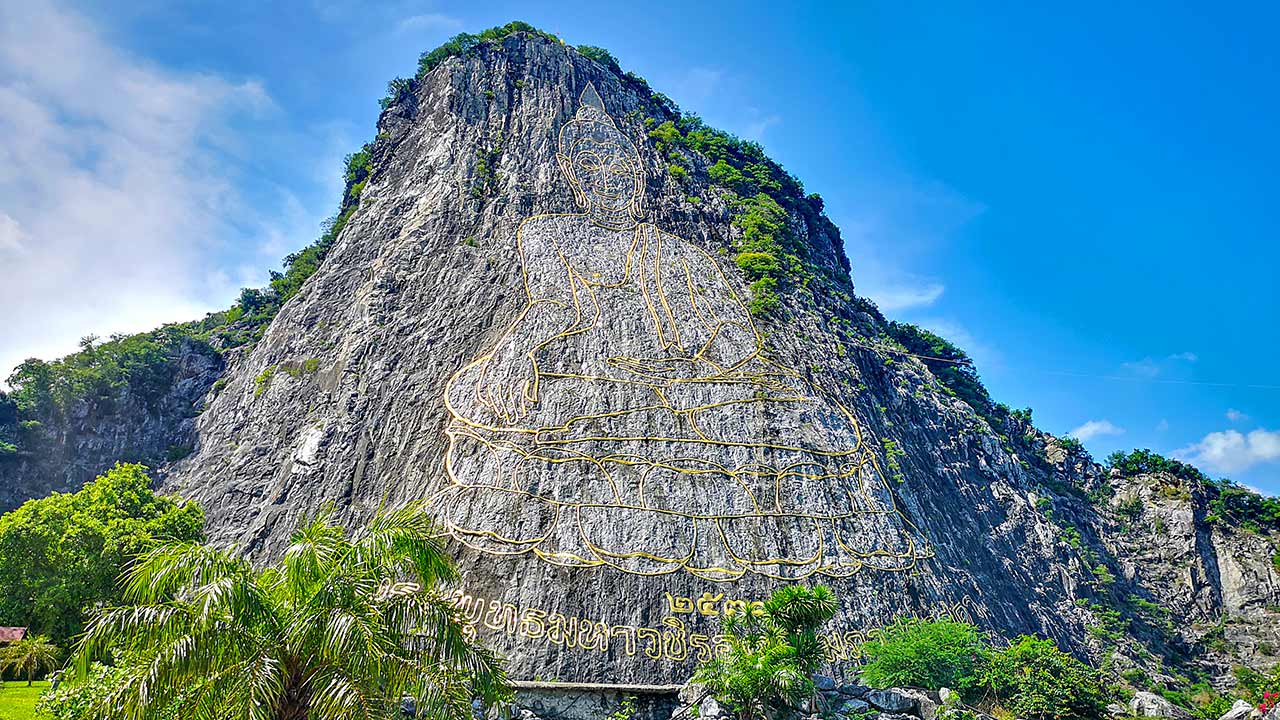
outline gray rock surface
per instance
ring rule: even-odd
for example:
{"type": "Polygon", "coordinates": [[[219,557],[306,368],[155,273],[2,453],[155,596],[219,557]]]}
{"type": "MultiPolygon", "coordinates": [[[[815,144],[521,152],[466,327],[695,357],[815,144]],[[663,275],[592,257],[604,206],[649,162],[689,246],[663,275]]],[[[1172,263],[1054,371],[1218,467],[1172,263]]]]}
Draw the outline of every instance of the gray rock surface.
{"type": "Polygon", "coordinates": [[[205,409],[207,393],[225,370],[225,359],[209,346],[195,341],[176,342],[168,368],[167,389],[156,397],[137,397],[126,385],[110,398],[75,403],[63,419],[42,421],[39,427],[28,432],[22,444],[23,452],[12,458],[0,457],[0,513],[8,510],[29,499],[58,491],[71,493],[118,462],[140,462],[156,468],[193,450],[197,417],[205,409]]]}
{"type": "Polygon", "coordinates": [[[1192,717],[1189,712],[1175,705],[1170,701],[1158,695],[1144,691],[1138,691],[1129,702],[1129,713],[1135,717],[1188,719],[1192,717]]]}
{"type": "Polygon", "coordinates": [[[1254,705],[1244,700],[1237,700],[1228,711],[1221,716],[1218,720],[1244,720],[1249,717],[1255,709],[1254,705]]]}
{"type": "Polygon", "coordinates": [[[880,711],[893,713],[914,712],[918,705],[918,696],[923,694],[910,689],[900,688],[892,688],[881,690],[872,690],[865,699],[875,708],[880,711]]]}

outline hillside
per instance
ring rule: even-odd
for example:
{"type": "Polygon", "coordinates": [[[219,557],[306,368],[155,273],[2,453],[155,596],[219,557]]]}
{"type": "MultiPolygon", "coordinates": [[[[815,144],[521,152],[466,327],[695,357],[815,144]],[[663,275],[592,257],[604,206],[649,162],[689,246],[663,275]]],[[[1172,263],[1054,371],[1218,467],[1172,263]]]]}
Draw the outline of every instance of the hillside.
{"type": "Polygon", "coordinates": [[[1231,682],[1232,666],[1272,666],[1280,646],[1280,510],[1259,497],[1141,452],[1100,466],[1079,445],[1036,430],[1030,414],[992,401],[963,352],[929,332],[889,320],[855,292],[839,231],[823,213],[823,202],[754,145],[704,126],[597,48],[571,46],[525,26],[509,26],[426,53],[416,77],[392,81],[373,142],[350,158],[342,207],[318,243],[296,255],[267,291],[247,291],[234,308],[200,322],[96,345],[56,364],[29,363],[0,411],[2,505],[76,485],[118,458],[164,463],[163,488],[200,501],[212,536],[259,557],[278,552],[297,517],[333,503],[343,521],[363,520],[382,504],[432,497],[455,541],[465,575],[460,601],[483,634],[512,658],[512,677],[643,683],[682,681],[693,661],[711,651],[715,615],[762,599],[781,583],[818,579],[835,589],[843,605],[826,638],[832,660],[851,664],[864,631],[901,614],[961,616],[1004,638],[1033,631],[1101,664],[1137,688],[1231,682]]]}

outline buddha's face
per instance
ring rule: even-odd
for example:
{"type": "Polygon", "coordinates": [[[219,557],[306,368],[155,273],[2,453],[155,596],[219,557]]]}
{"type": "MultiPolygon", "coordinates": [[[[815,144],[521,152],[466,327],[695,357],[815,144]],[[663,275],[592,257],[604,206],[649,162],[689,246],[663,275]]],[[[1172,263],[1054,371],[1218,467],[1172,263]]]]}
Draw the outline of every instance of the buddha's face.
{"type": "Polygon", "coordinates": [[[615,211],[627,210],[641,191],[639,174],[633,150],[608,132],[590,134],[580,138],[574,145],[568,159],[566,171],[572,176],[573,183],[585,199],[588,206],[615,211]]]}

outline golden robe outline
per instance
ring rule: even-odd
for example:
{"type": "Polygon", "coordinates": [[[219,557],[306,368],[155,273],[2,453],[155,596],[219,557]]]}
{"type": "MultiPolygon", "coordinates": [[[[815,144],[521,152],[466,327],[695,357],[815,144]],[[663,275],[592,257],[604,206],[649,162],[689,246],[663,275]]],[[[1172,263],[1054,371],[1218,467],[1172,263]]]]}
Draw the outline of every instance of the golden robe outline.
{"type": "Polygon", "coordinates": [[[713,581],[733,580],[748,572],[789,580],[811,575],[848,576],[864,568],[907,570],[930,551],[900,512],[853,414],[796,373],[767,358],[749,312],[713,257],[689,242],[641,221],[644,178],[636,148],[615,125],[593,87],[586,87],[578,113],[561,128],[557,160],[583,213],[529,217],[516,232],[527,303],[493,348],[458,372],[447,385],[448,485],[433,501],[449,534],[470,547],[493,554],[533,553],[550,563],[569,566],[609,565],[627,572],[652,575],[684,571],[713,581]]]}

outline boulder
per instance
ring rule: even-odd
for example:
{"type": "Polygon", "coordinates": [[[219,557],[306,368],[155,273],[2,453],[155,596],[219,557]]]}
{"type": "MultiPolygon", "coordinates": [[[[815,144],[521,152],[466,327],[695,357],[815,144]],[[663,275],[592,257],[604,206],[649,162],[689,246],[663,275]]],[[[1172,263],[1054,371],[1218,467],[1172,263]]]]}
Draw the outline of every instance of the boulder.
{"type": "Polygon", "coordinates": [[[1252,704],[1244,700],[1237,700],[1232,706],[1219,720],[1247,720],[1256,708],[1252,704]]]}
{"type": "Polygon", "coordinates": [[[1170,701],[1158,695],[1149,692],[1141,691],[1135,694],[1129,705],[1129,713],[1136,717],[1161,718],[1172,718],[1178,720],[1189,720],[1193,717],[1189,712],[1175,705],[1170,701]]]}
{"type": "Polygon", "coordinates": [[[825,692],[835,690],[837,686],[835,680],[828,676],[818,674],[813,677],[814,686],[817,690],[825,692]]]}
{"type": "Polygon", "coordinates": [[[914,713],[923,720],[936,720],[940,705],[939,696],[921,689],[911,688],[898,688],[894,690],[903,696],[914,700],[915,704],[914,713]]]}
{"type": "Polygon", "coordinates": [[[698,705],[698,716],[702,718],[722,718],[730,716],[728,712],[714,697],[707,695],[701,701],[698,705]]]}
{"type": "Polygon", "coordinates": [[[885,713],[900,713],[913,711],[917,706],[917,699],[906,690],[901,688],[892,688],[883,690],[874,690],[867,694],[866,700],[876,709],[885,713]]]}
{"type": "Polygon", "coordinates": [[[701,701],[709,692],[705,685],[691,682],[683,686],[679,691],[677,696],[680,703],[687,705],[695,704],[701,701]]]}
{"type": "Polygon", "coordinates": [[[871,706],[866,701],[855,698],[850,698],[842,702],[836,709],[836,713],[843,716],[856,715],[860,715],[870,710],[871,706]]]}
{"type": "Polygon", "coordinates": [[[840,685],[838,689],[839,694],[845,696],[861,698],[865,697],[872,689],[864,685],[850,683],[840,685]]]}

